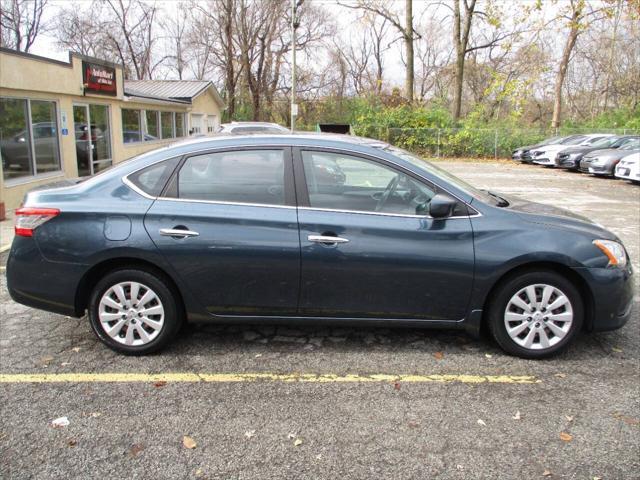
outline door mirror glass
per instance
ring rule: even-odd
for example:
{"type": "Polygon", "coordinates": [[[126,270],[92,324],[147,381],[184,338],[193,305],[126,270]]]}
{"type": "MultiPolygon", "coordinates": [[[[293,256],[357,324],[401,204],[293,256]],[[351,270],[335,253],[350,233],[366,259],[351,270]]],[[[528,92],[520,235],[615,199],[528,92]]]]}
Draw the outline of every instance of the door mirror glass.
{"type": "Polygon", "coordinates": [[[446,194],[438,193],[431,200],[428,204],[429,213],[433,218],[440,219],[449,217],[452,215],[457,203],[455,199],[446,194]]]}

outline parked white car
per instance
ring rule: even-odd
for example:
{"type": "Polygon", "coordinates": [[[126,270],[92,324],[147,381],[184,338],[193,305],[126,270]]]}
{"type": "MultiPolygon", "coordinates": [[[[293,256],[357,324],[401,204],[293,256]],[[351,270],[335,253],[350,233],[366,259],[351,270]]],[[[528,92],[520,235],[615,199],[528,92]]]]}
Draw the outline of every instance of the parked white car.
{"type": "Polygon", "coordinates": [[[613,136],[613,134],[594,133],[596,134],[589,134],[581,135],[570,141],[563,144],[556,144],[546,145],[531,152],[532,159],[533,163],[548,166],[555,166],[556,164],[555,160],[558,153],[567,148],[579,146],[588,146],[606,137],[613,136]]]}
{"type": "Polygon", "coordinates": [[[633,153],[622,158],[616,167],[615,176],[619,178],[632,181],[634,183],[640,183],[640,153],[633,153]]]}

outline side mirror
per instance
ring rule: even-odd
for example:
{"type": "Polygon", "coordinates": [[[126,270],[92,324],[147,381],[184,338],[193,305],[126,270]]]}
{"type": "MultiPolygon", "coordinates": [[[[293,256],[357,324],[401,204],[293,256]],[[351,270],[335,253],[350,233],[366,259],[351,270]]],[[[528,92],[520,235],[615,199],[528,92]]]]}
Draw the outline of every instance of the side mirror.
{"type": "Polygon", "coordinates": [[[437,193],[431,200],[428,205],[428,212],[430,216],[436,219],[441,219],[449,217],[453,214],[457,201],[449,195],[442,193],[437,193]]]}

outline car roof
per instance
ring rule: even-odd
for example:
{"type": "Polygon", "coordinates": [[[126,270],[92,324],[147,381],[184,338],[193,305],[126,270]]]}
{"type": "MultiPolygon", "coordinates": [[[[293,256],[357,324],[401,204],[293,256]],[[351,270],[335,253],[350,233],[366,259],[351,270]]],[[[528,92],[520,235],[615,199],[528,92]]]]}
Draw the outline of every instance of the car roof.
{"type": "Polygon", "coordinates": [[[171,144],[174,146],[201,146],[205,148],[209,147],[214,148],[225,144],[234,145],[263,145],[279,143],[279,144],[292,145],[300,144],[307,145],[312,145],[316,142],[320,142],[324,145],[333,144],[340,144],[334,146],[365,146],[377,148],[383,148],[389,146],[389,144],[379,140],[363,137],[331,133],[304,132],[286,133],[259,133],[249,136],[228,135],[224,131],[211,136],[192,138],[171,144]]]}

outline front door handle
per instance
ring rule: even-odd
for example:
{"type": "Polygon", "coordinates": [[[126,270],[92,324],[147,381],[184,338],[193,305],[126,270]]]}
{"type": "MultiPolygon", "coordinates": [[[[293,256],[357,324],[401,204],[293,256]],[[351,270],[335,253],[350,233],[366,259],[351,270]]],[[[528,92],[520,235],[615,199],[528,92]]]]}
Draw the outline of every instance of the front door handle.
{"type": "Polygon", "coordinates": [[[346,243],[350,241],[348,239],[336,236],[320,235],[308,235],[308,241],[313,242],[327,244],[333,244],[346,243]]]}
{"type": "Polygon", "coordinates": [[[183,229],[178,229],[174,228],[172,229],[164,228],[159,230],[161,236],[168,236],[176,238],[194,237],[199,236],[199,233],[194,231],[183,229]]]}

